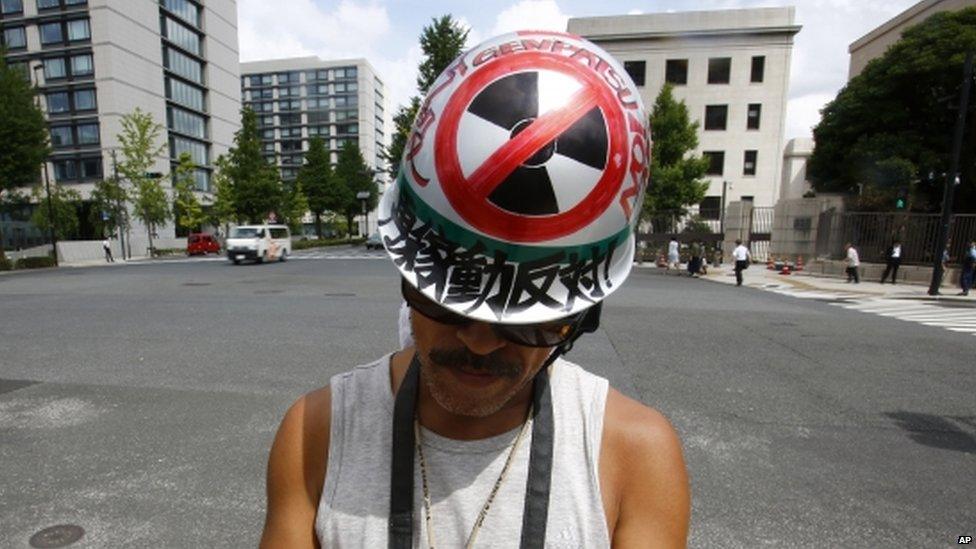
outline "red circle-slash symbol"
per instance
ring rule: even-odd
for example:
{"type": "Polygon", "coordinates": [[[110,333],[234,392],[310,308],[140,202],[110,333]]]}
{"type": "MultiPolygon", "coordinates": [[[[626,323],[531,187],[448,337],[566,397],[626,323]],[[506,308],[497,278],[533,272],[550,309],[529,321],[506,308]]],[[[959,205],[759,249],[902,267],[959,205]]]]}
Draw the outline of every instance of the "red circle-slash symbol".
{"type": "Polygon", "coordinates": [[[626,173],[628,139],[624,114],[616,95],[598,73],[579,61],[559,55],[543,52],[521,52],[492,61],[463,81],[445,106],[435,139],[436,170],[443,192],[455,210],[475,228],[493,237],[520,242],[542,242],[571,234],[586,226],[605,212],[619,192],[626,173]],[[609,140],[607,161],[599,181],[583,200],[564,212],[546,215],[528,215],[510,212],[492,203],[488,197],[509,174],[551,143],[594,107],[599,108],[606,122],[609,140]],[[458,130],[461,118],[474,97],[498,78],[518,72],[549,70],[567,75],[581,82],[582,88],[559,108],[543,113],[494,152],[466,178],[463,173],[458,154],[458,130]]]}

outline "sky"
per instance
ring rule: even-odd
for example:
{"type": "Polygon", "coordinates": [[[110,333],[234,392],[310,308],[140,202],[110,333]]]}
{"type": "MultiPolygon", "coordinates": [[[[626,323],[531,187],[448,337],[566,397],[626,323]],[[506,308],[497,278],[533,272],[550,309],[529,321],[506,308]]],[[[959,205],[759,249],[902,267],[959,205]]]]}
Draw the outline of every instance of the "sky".
{"type": "Polygon", "coordinates": [[[914,0],[647,0],[483,0],[459,2],[455,0],[238,0],[240,55],[243,61],[314,55],[327,59],[364,57],[372,64],[386,84],[391,112],[416,92],[415,82],[417,68],[422,56],[418,41],[421,30],[433,18],[448,13],[470,29],[468,47],[492,36],[523,28],[565,30],[567,18],[574,17],[676,11],[792,6],[796,8],[796,23],[804,28],[796,35],[792,58],[785,138],[808,137],[820,117],[819,110],[833,98],[846,82],[849,63],[848,45],[918,1],[914,0]]]}

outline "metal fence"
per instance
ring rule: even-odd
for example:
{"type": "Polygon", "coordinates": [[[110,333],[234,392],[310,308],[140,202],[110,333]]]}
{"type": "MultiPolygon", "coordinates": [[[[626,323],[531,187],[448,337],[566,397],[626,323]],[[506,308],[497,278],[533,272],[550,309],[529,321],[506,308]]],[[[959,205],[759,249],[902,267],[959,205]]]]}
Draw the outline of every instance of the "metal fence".
{"type": "MultiPolygon", "coordinates": [[[[902,244],[902,264],[930,264],[942,253],[935,249],[941,219],[938,214],[839,212],[828,210],[820,215],[817,238],[817,256],[839,259],[844,257],[844,245],[849,242],[857,248],[861,259],[870,262],[884,262],[884,251],[897,239],[902,244]]],[[[976,214],[960,214],[953,216],[950,226],[950,256],[954,261],[962,254],[968,242],[976,237],[976,214]]]]}

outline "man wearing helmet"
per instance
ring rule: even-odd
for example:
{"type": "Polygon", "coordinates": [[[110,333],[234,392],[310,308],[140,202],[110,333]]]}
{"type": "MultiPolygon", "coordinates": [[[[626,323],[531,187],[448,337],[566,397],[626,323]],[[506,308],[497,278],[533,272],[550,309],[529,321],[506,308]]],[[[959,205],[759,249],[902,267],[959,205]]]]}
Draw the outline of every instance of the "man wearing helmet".
{"type": "Polygon", "coordinates": [[[581,334],[597,329],[603,299],[624,283],[633,262],[635,227],[647,178],[650,144],[646,117],[636,89],[618,63],[594,45],[571,35],[532,31],[499,36],[464,53],[435,83],[417,117],[397,180],[380,204],[380,234],[401,276],[401,292],[410,309],[414,345],[331,379],[329,386],[302,396],[287,412],[271,450],[268,469],[268,512],[262,542],[263,547],[603,547],[675,547],[685,545],[690,509],[687,479],[679,438],[663,415],[615,391],[602,379],[561,358],[581,334]]]}

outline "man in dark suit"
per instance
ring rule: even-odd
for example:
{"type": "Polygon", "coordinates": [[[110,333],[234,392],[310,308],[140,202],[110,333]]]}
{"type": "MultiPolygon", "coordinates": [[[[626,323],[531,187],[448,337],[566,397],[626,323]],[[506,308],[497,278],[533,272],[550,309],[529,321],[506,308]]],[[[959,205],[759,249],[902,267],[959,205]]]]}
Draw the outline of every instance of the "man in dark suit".
{"type": "Polygon", "coordinates": [[[886,268],[882,276],[880,283],[883,284],[890,274],[891,276],[891,283],[895,285],[897,278],[897,273],[900,265],[902,254],[902,248],[899,240],[895,240],[892,245],[888,247],[884,254],[886,262],[886,268]]]}

